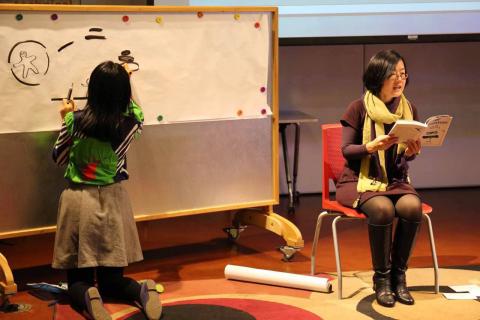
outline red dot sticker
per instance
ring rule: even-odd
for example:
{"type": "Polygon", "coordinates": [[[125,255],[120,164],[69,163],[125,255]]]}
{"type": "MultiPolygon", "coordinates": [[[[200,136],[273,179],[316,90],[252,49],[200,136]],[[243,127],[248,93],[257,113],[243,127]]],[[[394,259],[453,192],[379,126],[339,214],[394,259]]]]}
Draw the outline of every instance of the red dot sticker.
{"type": "Polygon", "coordinates": [[[267,111],[266,109],[262,109],[261,112],[262,115],[266,115],[267,111]]]}
{"type": "Polygon", "coordinates": [[[261,91],[262,93],[266,91],[266,88],[265,87],[261,87],[260,89],[260,93],[261,91]]]}
{"type": "Polygon", "coordinates": [[[198,12],[197,15],[198,18],[202,18],[204,16],[203,12],[198,12]]]}
{"type": "Polygon", "coordinates": [[[254,27],[258,29],[259,27],[260,29],[260,23],[258,22],[257,21],[254,25],[254,27]]]}
{"type": "Polygon", "coordinates": [[[129,21],[129,17],[126,15],[122,17],[122,21],[124,22],[128,22],[129,21]]]}
{"type": "Polygon", "coordinates": [[[243,111],[242,110],[238,110],[237,112],[237,116],[242,116],[243,115],[243,111]]]}
{"type": "Polygon", "coordinates": [[[55,21],[56,20],[58,19],[58,15],[54,13],[54,14],[51,15],[51,20],[55,21]]]}

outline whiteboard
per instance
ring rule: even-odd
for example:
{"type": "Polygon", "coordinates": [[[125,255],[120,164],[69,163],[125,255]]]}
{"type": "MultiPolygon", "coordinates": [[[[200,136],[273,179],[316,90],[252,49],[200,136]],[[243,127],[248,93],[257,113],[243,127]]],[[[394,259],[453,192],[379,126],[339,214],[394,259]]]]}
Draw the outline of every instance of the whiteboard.
{"type": "Polygon", "coordinates": [[[271,106],[268,99],[268,82],[271,44],[271,12],[243,12],[231,7],[230,12],[200,11],[193,8],[179,12],[157,8],[146,7],[140,12],[124,7],[115,11],[75,11],[75,6],[71,6],[71,11],[46,10],[42,11],[27,11],[17,10],[0,12],[0,85],[2,92],[2,116],[0,120],[0,133],[48,131],[58,129],[59,121],[56,99],[64,98],[73,83],[73,96],[80,108],[84,107],[89,75],[94,67],[103,61],[128,62],[133,71],[132,78],[134,97],[143,108],[146,125],[209,120],[259,118],[271,115],[271,106]]]}
{"type": "Polygon", "coordinates": [[[89,71],[99,62],[90,60],[118,59],[118,52],[128,49],[140,68],[132,76],[134,91],[145,112],[147,124],[139,140],[133,143],[128,155],[129,181],[123,182],[130,196],[136,220],[141,221],[246,208],[271,206],[278,203],[278,59],[277,12],[275,8],[157,7],[0,5],[0,44],[1,62],[0,89],[4,97],[0,125],[0,165],[3,169],[0,181],[0,239],[55,231],[58,198],[66,184],[63,176],[64,168],[58,168],[51,159],[51,150],[59,131],[60,121],[57,109],[58,101],[51,101],[52,97],[64,97],[74,81],[74,97],[83,95],[82,86],[87,76],[81,66],[89,71]],[[30,85],[22,84],[15,76],[23,80],[23,69],[13,71],[7,55],[14,51],[19,58],[21,50],[12,50],[18,42],[29,41],[25,58],[35,54],[40,63],[42,53],[48,53],[48,72],[36,65],[38,73],[28,69],[30,85]],[[84,35],[106,35],[107,40],[98,40],[96,47],[84,35]],[[13,27],[20,12],[23,24],[13,27]],[[105,48],[97,44],[106,44],[111,39],[119,39],[105,48]],[[174,37],[173,33],[180,34],[185,43],[174,37]],[[58,15],[56,21],[50,21],[52,13],[58,15]],[[103,30],[88,32],[89,28],[98,28],[103,30]],[[119,33],[128,35],[126,43],[119,33]],[[126,23],[121,19],[125,16],[130,17],[126,23]],[[145,34],[156,35],[147,40],[145,34]],[[157,59],[166,55],[170,59],[157,59]],[[164,40],[169,39],[170,48],[164,40]],[[158,121],[159,113],[164,119],[158,121]]]}

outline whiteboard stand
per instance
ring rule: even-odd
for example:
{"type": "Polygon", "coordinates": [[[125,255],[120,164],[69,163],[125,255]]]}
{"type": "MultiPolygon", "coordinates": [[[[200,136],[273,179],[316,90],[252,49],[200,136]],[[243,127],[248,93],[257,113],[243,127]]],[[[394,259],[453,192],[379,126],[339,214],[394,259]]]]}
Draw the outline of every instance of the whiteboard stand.
{"type": "Polygon", "coordinates": [[[8,296],[10,296],[17,293],[17,286],[14,282],[13,275],[7,260],[0,252],[0,308],[9,304],[8,300],[8,296]]]}
{"type": "Polygon", "coordinates": [[[261,208],[241,210],[235,213],[232,224],[232,227],[224,229],[230,240],[234,241],[237,240],[241,232],[245,229],[247,225],[254,225],[272,232],[282,237],[286,241],[286,245],[280,247],[279,249],[283,254],[283,261],[290,261],[296,252],[303,248],[304,244],[300,231],[292,222],[281,216],[273,212],[273,206],[261,208]]]}

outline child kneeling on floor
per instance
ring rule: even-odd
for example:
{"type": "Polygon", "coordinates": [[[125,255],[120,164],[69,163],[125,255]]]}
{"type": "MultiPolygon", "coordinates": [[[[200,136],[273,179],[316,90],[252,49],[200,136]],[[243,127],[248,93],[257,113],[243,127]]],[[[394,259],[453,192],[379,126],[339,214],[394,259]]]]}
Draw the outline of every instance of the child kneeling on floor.
{"type": "Polygon", "coordinates": [[[148,280],[140,284],[136,281],[124,276],[124,267],[143,258],[135,222],[128,195],[121,182],[129,177],[126,168],[126,154],[133,138],[141,133],[143,121],[143,112],[131,97],[130,74],[128,67],[109,61],[98,64],[91,74],[88,86],[87,106],[82,110],[76,110],[74,102],[64,99],[60,111],[63,123],[53,151],[53,160],[60,165],[67,165],[65,176],[69,184],[60,197],[57,221],[57,228],[52,268],[67,270],[68,290],[72,307],[87,312],[90,318],[104,320],[112,318],[103,305],[101,296],[134,301],[141,305],[148,319],[160,319],[162,309],[154,280],[148,280]],[[98,289],[95,285],[95,277],[97,281],[98,289]]]}

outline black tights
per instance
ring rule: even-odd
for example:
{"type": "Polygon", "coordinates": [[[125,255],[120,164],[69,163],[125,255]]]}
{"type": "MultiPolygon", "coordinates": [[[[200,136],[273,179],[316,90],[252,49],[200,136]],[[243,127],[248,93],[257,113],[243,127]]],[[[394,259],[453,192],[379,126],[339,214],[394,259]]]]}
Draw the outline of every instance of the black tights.
{"type": "Polygon", "coordinates": [[[102,296],[133,301],[140,301],[140,297],[141,285],[134,280],[123,275],[124,269],[123,267],[99,267],[95,268],[77,268],[67,270],[68,290],[70,297],[72,306],[81,310],[86,309],[85,298],[85,294],[89,287],[95,286],[95,270],[96,272],[99,292],[102,296]]]}
{"type": "Polygon", "coordinates": [[[386,197],[388,196],[376,196],[366,201],[361,207],[360,210],[368,216],[368,223],[372,225],[387,225],[391,224],[396,216],[410,222],[420,222],[422,218],[422,212],[421,201],[416,195],[410,194],[395,196],[386,197]]]}

